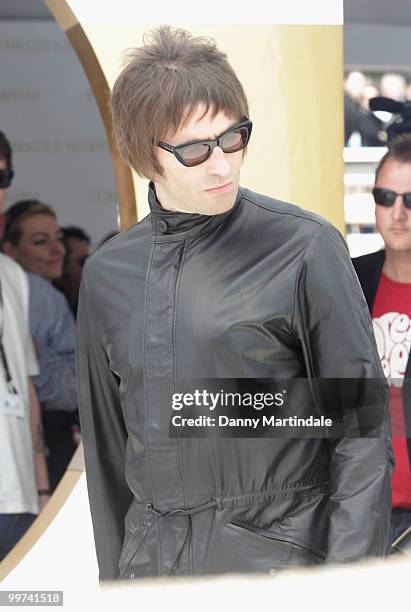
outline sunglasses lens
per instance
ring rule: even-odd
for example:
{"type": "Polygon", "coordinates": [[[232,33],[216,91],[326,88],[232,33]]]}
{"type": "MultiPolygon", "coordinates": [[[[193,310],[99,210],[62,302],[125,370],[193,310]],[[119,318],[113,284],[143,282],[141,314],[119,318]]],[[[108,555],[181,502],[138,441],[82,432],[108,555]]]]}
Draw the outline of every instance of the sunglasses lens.
{"type": "Polygon", "coordinates": [[[404,205],[407,209],[411,209],[411,192],[407,192],[403,194],[403,201],[404,205]]]}
{"type": "Polygon", "coordinates": [[[186,146],[178,150],[181,156],[185,162],[188,166],[194,166],[203,163],[209,156],[210,151],[210,147],[206,144],[198,143],[186,146]]]}
{"type": "Polygon", "coordinates": [[[221,137],[220,142],[222,146],[222,150],[226,153],[231,153],[239,151],[245,147],[248,141],[248,130],[245,126],[226,133],[221,137]]]}
{"type": "MultiPolygon", "coordinates": [[[[211,153],[211,146],[205,142],[196,142],[198,143],[189,144],[175,147],[174,152],[180,162],[187,166],[195,166],[201,164],[209,158],[211,153]]],[[[220,146],[224,153],[233,153],[241,150],[245,148],[248,142],[251,132],[252,125],[249,120],[247,125],[240,127],[235,127],[221,136],[218,140],[220,146]]],[[[168,150],[170,151],[170,145],[166,145],[168,150]]],[[[165,143],[159,143],[164,147],[165,143]]]]}
{"type": "Polygon", "coordinates": [[[6,170],[0,170],[0,189],[4,189],[9,187],[11,183],[13,175],[13,172],[6,170]]]}
{"type": "Polygon", "coordinates": [[[374,188],[373,191],[374,200],[377,205],[388,206],[393,205],[396,197],[396,193],[392,190],[381,188],[374,188]]]}

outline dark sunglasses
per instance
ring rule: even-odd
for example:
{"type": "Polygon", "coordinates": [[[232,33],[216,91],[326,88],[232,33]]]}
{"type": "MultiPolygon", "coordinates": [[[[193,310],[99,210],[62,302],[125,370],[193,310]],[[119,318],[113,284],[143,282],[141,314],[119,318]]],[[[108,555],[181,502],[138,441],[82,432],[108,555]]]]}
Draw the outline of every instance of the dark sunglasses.
{"type": "Polygon", "coordinates": [[[12,181],[14,174],[14,172],[10,170],[0,170],[0,187],[1,189],[8,188],[10,185],[12,181]]]}
{"type": "Polygon", "coordinates": [[[411,192],[399,193],[389,189],[375,187],[372,192],[376,204],[382,206],[389,207],[393,205],[395,201],[397,196],[402,196],[404,206],[408,209],[411,209],[411,192]]]}
{"type": "Polygon", "coordinates": [[[212,140],[191,141],[180,145],[174,146],[161,141],[157,142],[157,146],[173,154],[181,164],[187,167],[191,167],[196,166],[206,161],[211,155],[215,147],[219,146],[224,153],[234,153],[243,149],[247,146],[252,130],[252,122],[248,119],[244,119],[242,122],[228,129],[216,139],[212,140]]]}

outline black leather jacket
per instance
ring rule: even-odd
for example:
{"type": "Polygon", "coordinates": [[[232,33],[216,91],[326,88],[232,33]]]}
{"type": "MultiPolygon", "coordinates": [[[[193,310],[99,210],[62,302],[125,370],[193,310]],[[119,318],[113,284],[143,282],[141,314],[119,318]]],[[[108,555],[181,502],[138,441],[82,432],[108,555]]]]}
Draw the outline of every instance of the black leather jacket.
{"type": "Polygon", "coordinates": [[[353,561],[369,555],[385,555],[390,520],[392,455],[386,404],[386,382],[382,383],[383,425],[380,438],[224,438],[220,439],[172,438],[162,425],[170,414],[170,391],[179,377],[243,379],[334,377],[384,380],[367,307],[341,235],[326,220],[302,209],[241,188],[232,210],[212,217],[166,211],[157,202],[152,184],[149,193],[151,215],[105,244],[86,261],[78,311],[78,375],[79,403],[90,504],[101,580],[166,575],[190,575],[262,571],[312,563],[353,561]]]}

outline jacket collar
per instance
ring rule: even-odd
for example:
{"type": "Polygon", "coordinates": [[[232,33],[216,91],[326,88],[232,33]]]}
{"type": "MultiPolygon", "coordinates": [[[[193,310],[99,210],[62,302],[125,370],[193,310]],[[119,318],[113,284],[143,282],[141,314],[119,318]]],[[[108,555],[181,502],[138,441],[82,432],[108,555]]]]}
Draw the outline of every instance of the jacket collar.
{"type": "Polygon", "coordinates": [[[151,218],[153,234],[165,240],[187,239],[199,234],[210,231],[218,226],[228,217],[229,217],[238,204],[241,199],[242,189],[239,188],[234,205],[231,209],[223,213],[215,215],[207,215],[187,213],[171,211],[164,209],[159,202],[156,195],[154,183],[150,181],[149,186],[148,200],[151,212],[151,218]]]}
{"type": "Polygon", "coordinates": [[[362,267],[363,269],[359,275],[363,291],[371,314],[372,312],[379,283],[382,270],[385,260],[385,250],[381,250],[364,257],[364,263],[362,267]]]}

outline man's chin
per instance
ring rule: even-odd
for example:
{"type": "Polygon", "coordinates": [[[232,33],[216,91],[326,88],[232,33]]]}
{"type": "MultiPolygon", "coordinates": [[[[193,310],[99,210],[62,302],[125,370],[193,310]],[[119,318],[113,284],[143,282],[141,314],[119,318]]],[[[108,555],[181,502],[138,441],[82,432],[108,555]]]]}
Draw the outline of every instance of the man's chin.
{"type": "Polygon", "coordinates": [[[226,197],[222,196],[208,199],[204,202],[203,211],[205,211],[201,214],[214,215],[221,214],[230,210],[234,207],[238,190],[238,187],[235,193],[235,197],[233,193],[227,194],[226,197]]]}
{"type": "Polygon", "coordinates": [[[212,216],[225,213],[233,208],[235,201],[231,201],[229,202],[216,204],[214,207],[209,207],[207,211],[207,212],[202,213],[209,216],[212,216]]]}
{"type": "Polygon", "coordinates": [[[408,236],[394,237],[391,236],[388,240],[385,240],[385,247],[393,252],[411,252],[411,235],[406,235],[408,236]]]}

